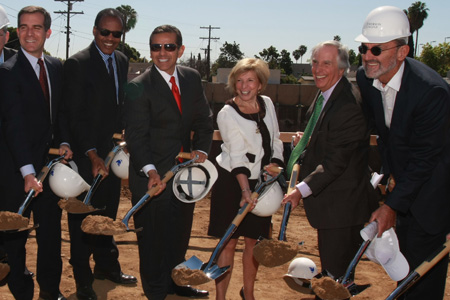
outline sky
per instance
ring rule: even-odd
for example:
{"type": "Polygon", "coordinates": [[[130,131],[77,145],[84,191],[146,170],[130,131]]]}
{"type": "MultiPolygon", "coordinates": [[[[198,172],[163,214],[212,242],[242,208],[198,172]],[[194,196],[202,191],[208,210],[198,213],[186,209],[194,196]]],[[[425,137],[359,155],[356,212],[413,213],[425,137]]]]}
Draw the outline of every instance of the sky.
{"type": "MultiPolygon", "coordinates": [[[[338,34],[343,44],[356,51],[359,44],[353,39],[361,33],[362,25],[369,12],[378,6],[392,5],[406,10],[415,0],[368,1],[362,0],[225,0],[177,0],[165,1],[143,0],[85,0],[81,2],[72,2],[74,12],[84,12],[71,16],[70,23],[72,33],[69,51],[69,56],[87,47],[93,40],[92,31],[94,20],[99,11],[108,7],[117,7],[121,5],[129,5],[137,11],[138,17],[136,27],[126,34],[126,42],[139,51],[142,57],[149,58],[148,38],[154,27],[165,24],[175,25],[182,32],[184,44],[186,48],[182,59],[187,59],[192,55],[197,57],[199,52],[203,59],[208,41],[209,31],[200,27],[217,27],[211,31],[211,37],[220,39],[211,40],[211,61],[217,60],[220,50],[225,42],[238,44],[245,57],[253,57],[266,48],[273,46],[280,52],[284,49],[291,53],[301,45],[306,45],[308,50],[302,59],[303,63],[307,62],[311,54],[310,50],[320,42],[333,39],[338,34]]],[[[44,46],[55,57],[66,58],[66,40],[65,27],[67,23],[66,15],[54,11],[67,11],[67,2],[50,0],[0,0],[0,4],[7,11],[11,26],[17,27],[17,14],[22,7],[32,4],[42,6],[50,12],[52,17],[52,33],[44,46]]],[[[445,41],[450,42],[450,0],[427,0],[423,1],[429,9],[428,16],[419,32],[419,45],[429,43],[434,46],[445,41]]],[[[292,62],[296,61],[291,54],[292,62]]]]}

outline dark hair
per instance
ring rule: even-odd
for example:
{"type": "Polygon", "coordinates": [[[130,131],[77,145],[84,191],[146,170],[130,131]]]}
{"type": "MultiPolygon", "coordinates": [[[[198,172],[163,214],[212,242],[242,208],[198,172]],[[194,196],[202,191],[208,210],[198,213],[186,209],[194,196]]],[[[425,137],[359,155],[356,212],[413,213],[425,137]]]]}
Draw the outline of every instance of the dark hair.
{"type": "Polygon", "coordinates": [[[152,41],[152,37],[157,34],[166,33],[175,33],[176,35],[176,43],[178,47],[181,47],[183,45],[182,40],[182,36],[180,30],[176,27],[172,25],[162,25],[157,27],[153,30],[153,31],[150,36],[149,42],[151,45],[152,41]]]}
{"type": "Polygon", "coordinates": [[[51,25],[51,17],[49,13],[42,7],[36,6],[26,6],[19,11],[18,16],[18,27],[20,27],[20,19],[23,14],[29,14],[38,13],[42,13],[44,17],[44,27],[45,31],[48,31],[50,29],[51,25]]]}
{"type": "Polygon", "coordinates": [[[99,25],[103,17],[114,17],[119,19],[122,25],[122,31],[124,27],[124,21],[123,14],[119,11],[117,9],[111,8],[107,8],[102,10],[97,14],[94,24],[94,26],[98,28],[99,25]]]}

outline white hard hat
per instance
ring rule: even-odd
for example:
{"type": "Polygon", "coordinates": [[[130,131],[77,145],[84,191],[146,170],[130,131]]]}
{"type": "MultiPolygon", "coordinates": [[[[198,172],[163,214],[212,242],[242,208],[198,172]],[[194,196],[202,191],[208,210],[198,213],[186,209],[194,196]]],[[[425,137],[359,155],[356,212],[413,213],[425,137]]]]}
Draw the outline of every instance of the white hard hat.
{"type": "Polygon", "coordinates": [[[257,203],[253,210],[250,212],[256,215],[261,217],[265,217],[270,216],[277,212],[281,205],[283,198],[284,194],[278,182],[274,182],[267,187],[260,195],[258,198],[257,203]]]}
{"type": "Polygon", "coordinates": [[[318,274],[317,268],[315,263],[310,259],[305,257],[301,257],[293,260],[290,264],[288,268],[288,273],[283,276],[283,278],[290,288],[303,293],[312,293],[312,291],[309,287],[310,281],[312,278],[318,274]]]}
{"type": "Polygon", "coordinates": [[[371,11],[364,22],[361,34],[355,38],[355,41],[365,43],[385,43],[400,38],[409,37],[411,34],[409,21],[404,11],[399,8],[391,6],[381,6],[371,11]]]}
{"type": "Polygon", "coordinates": [[[129,171],[129,153],[125,153],[122,148],[114,157],[111,163],[111,168],[114,174],[118,177],[122,179],[128,179],[129,171]]]}
{"type": "Polygon", "coordinates": [[[6,12],[2,6],[0,6],[0,29],[1,29],[6,26],[10,24],[9,20],[7,16],[6,12]]]}
{"type": "Polygon", "coordinates": [[[196,163],[180,170],[175,176],[173,182],[173,191],[176,197],[181,201],[187,203],[192,203],[203,199],[209,191],[217,179],[218,175],[217,169],[215,167],[208,159],[203,163],[196,163]]]}
{"type": "Polygon", "coordinates": [[[67,166],[61,163],[57,163],[50,172],[49,185],[53,192],[58,196],[62,198],[67,199],[72,197],[76,197],[81,194],[81,193],[90,189],[90,185],[86,183],[80,175],[76,172],[67,166]]]}

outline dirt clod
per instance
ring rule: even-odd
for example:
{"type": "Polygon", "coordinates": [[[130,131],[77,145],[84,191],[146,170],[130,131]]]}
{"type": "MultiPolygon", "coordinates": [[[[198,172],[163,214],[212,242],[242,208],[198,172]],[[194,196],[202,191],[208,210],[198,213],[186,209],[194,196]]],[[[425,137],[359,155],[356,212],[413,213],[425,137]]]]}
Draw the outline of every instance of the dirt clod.
{"type": "Polygon", "coordinates": [[[331,300],[341,300],[346,299],[351,297],[350,292],[341,284],[329,277],[324,277],[320,278],[313,278],[311,281],[311,285],[312,289],[316,295],[322,299],[331,300]]]}
{"type": "Polygon", "coordinates": [[[65,210],[70,213],[88,213],[96,210],[94,207],[86,205],[81,201],[75,198],[69,198],[68,200],[62,199],[58,202],[58,206],[59,205],[61,209],[65,210]]]}
{"type": "Polygon", "coordinates": [[[203,271],[196,269],[193,270],[186,267],[180,267],[172,269],[172,275],[171,273],[172,278],[176,284],[180,286],[193,285],[198,285],[206,283],[210,281],[211,280],[203,271]]]}
{"type": "Polygon", "coordinates": [[[28,226],[29,222],[29,219],[18,214],[13,212],[7,211],[0,211],[0,230],[12,230],[29,227],[28,226]]]}
{"type": "Polygon", "coordinates": [[[83,221],[81,227],[83,231],[90,234],[99,235],[114,235],[126,233],[126,226],[120,221],[115,221],[110,218],[104,216],[94,215],[88,215],[83,221]]]}
{"type": "Polygon", "coordinates": [[[299,245],[295,243],[275,240],[264,239],[257,244],[254,248],[253,253],[256,260],[262,265],[269,267],[274,267],[282,265],[292,260],[297,254],[299,250],[299,245]]]}

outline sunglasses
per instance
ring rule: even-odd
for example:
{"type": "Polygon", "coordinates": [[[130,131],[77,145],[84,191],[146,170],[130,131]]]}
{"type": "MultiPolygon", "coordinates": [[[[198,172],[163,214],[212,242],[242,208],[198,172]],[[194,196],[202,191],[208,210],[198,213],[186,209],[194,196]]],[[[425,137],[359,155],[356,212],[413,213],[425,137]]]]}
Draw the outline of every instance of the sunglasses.
{"type": "Polygon", "coordinates": [[[150,47],[151,51],[156,52],[162,51],[161,50],[164,45],[164,47],[165,51],[172,52],[174,51],[179,47],[175,44],[172,43],[168,44],[150,44],[150,47]]]}
{"type": "Polygon", "coordinates": [[[99,29],[100,35],[107,37],[107,35],[108,37],[111,33],[114,38],[120,38],[122,36],[123,32],[119,31],[111,31],[107,29],[99,29]]]}
{"type": "Polygon", "coordinates": [[[400,47],[402,45],[397,45],[397,46],[385,49],[381,49],[379,46],[375,46],[369,49],[366,45],[362,45],[358,47],[359,52],[362,54],[366,54],[368,52],[366,51],[371,51],[371,52],[374,56],[378,56],[384,51],[400,47]]]}

